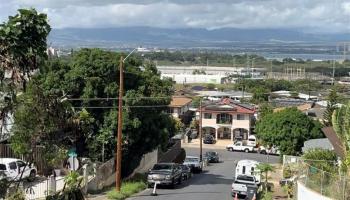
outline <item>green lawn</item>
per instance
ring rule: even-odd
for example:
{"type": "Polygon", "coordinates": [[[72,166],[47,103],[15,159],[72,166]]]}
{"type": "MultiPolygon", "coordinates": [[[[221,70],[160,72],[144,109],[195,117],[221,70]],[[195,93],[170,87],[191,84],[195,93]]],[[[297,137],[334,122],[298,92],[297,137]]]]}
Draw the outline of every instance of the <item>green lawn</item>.
{"type": "Polygon", "coordinates": [[[132,195],[137,193],[143,190],[147,187],[144,181],[126,181],[128,182],[123,182],[120,193],[119,191],[118,193],[114,188],[110,190],[107,194],[108,198],[112,200],[123,200],[131,196],[132,195]]]}

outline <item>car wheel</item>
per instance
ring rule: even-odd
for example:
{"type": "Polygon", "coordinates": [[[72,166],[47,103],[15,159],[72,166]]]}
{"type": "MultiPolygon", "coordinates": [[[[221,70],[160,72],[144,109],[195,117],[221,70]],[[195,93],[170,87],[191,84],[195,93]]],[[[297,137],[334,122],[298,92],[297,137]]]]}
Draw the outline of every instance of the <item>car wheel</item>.
{"type": "Polygon", "coordinates": [[[174,189],[175,187],[175,181],[173,177],[171,184],[170,183],[170,188],[174,189]]]}
{"type": "Polygon", "coordinates": [[[147,184],[148,188],[152,188],[153,186],[153,184],[149,183],[147,184]]]}
{"type": "Polygon", "coordinates": [[[36,175],[36,171],[35,170],[31,170],[30,174],[28,178],[28,181],[32,181],[31,182],[35,180],[36,175]]]}
{"type": "Polygon", "coordinates": [[[181,175],[178,179],[178,184],[179,186],[182,182],[182,178],[181,175]]]}
{"type": "Polygon", "coordinates": [[[234,151],[233,148],[228,148],[228,150],[233,152],[234,151]]]}
{"type": "Polygon", "coordinates": [[[249,149],[245,149],[244,152],[248,153],[249,151],[249,149]]]}

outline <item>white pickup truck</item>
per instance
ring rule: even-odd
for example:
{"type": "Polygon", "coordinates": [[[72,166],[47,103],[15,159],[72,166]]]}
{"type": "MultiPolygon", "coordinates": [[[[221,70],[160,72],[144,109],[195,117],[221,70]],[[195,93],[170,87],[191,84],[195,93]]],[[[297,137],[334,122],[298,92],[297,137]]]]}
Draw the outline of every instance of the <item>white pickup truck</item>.
{"type": "Polygon", "coordinates": [[[234,197],[236,194],[240,196],[244,196],[245,199],[252,199],[250,198],[257,194],[256,193],[258,189],[258,185],[255,183],[257,182],[254,176],[246,175],[238,175],[234,182],[232,184],[232,188],[231,195],[234,197]]]}
{"type": "Polygon", "coordinates": [[[249,152],[253,152],[254,151],[254,147],[250,146],[242,145],[244,144],[240,141],[237,142],[233,144],[227,145],[226,148],[228,151],[243,151],[247,153],[249,152]]]}

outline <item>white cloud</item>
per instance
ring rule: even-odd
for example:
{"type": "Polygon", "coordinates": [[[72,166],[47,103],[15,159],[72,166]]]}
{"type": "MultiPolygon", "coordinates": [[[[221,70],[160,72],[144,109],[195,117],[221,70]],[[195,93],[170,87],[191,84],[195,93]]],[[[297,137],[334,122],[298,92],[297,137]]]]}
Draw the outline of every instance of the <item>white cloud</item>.
{"type": "Polygon", "coordinates": [[[167,0],[163,1],[159,0],[98,0],[14,0],[10,1],[6,0],[0,0],[0,21],[6,20],[7,16],[15,13],[17,8],[31,6],[36,8],[40,11],[48,14],[51,23],[54,28],[77,27],[107,27],[130,26],[150,26],[171,28],[186,27],[197,27],[210,29],[227,27],[244,28],[293,28],[323,32],[350,32],[350,3],[346,0],[245,0],[167,0]]]}

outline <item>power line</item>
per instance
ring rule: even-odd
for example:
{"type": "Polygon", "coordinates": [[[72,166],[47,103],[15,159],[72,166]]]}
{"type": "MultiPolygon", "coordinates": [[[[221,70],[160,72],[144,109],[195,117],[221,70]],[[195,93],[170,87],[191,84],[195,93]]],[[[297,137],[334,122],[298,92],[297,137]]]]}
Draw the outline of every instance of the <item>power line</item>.
{"type": "MultiPolygon", "coordinates": [[[[169,107],[169,105],[149,105],[147,106],[124,106],[122,107],[129,108],[154,108],[169,107]]],[[[74,108],[83,109],[81,108],[96,109],[103,109],[118,108],[117,106],[90,106],[85,107],[81,106],[82,107],[72,107],[74,108]]]]}
{"type": "MultiPolygon", "coordinates": [[[[90,101],[107,100],[119,100],[119,98],[111,97],[113,98],[105,97],[100,97],[102,98],[97,97],[95,98],[68,98],[63,100],[72,101],[90,101]]],[[[132,98],[124,97],[121,99],[126,100],[130,100],[147,99],[171,99],[171,97],[134,97],[132,98]]]]}

